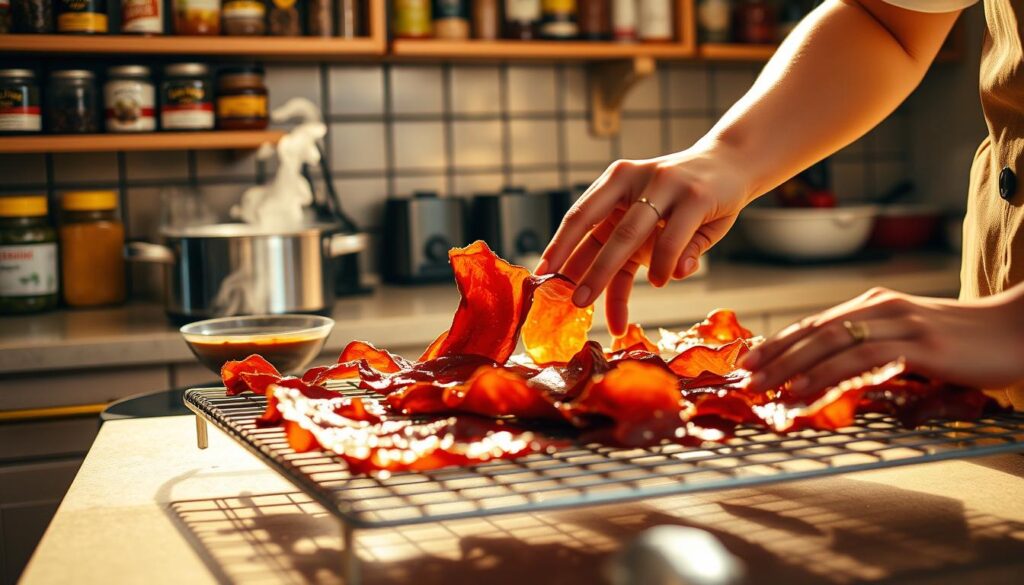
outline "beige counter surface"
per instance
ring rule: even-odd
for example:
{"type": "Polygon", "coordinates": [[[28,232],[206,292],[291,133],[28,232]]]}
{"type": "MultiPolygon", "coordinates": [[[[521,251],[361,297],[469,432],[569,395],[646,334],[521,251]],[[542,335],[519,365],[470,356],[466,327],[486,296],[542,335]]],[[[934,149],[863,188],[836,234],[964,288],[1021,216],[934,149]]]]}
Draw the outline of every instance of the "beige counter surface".
{"type": "MultiPolygon", "coordinates": [[[[1024,456],[1010,455],[929,464],[772,485],[568,511],[512,515],[403,528],[357,532],[357,550],[365,583],[464,584],[601,583],[601,565],[621,544],[648,526],[667,524],[694,526],[710,531],[746,564],[752,583],[886,582],[893,583],[1018,583],[1024,567],[1024,456]]],[[[338,524],[222,433],[211,428],[210,449],[197,451],[192,417],[115,421],[105,425],[22,578],[22,585],[112,583],[339,583],[341,549],[338,524]]]]}
{"type": "MultiPolygon", "coordinates": [[[[747,319],[771,312],[808,310],[840,302],[877,285],[919,294],[951,294],[958,290],[959,259],[949,255],[912,255],[877,261],[813,267],[784,267],[753,264],[713,263],[706,277],[671,284],[661,290],[639,283],[631,302],[631,319],[648,326],[673,326],[692,323],[716,307],[731,308],[747,319]]],[[[190,362],[194,360],[174,327],[167,321],[160,305],[136,304],[118,308],[62,311],[41,315],[0,318],[0,374],[190,362]]],[[[338,300],[331,314],[337,323],[325,349],[336,352],[352,339],[361,339],[389,348],[424,347],[449,326],[458,298],[455,286],[447,284],[418,287],[379,287],[372,295],[338,300]]]]}

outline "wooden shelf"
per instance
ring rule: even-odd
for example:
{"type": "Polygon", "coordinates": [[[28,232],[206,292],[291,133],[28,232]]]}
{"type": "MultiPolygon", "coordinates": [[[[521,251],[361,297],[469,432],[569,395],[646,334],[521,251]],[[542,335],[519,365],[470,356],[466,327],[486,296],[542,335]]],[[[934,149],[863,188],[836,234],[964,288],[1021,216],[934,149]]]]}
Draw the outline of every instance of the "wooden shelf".
{"type": "Polygon", "coordinates": [[[258,58],[264,60],[283,60],[306,59],[331,60],[357,56],[379,56],[385,53],[385,44],[382,39],[366,37],[353,39],[302,37],[234,37],[190,36],[84,35],[29,35],[7,34],[0,36],[0,53],[29,53],[53,56],[72,54],[115,55],[193,55],[211,58],[258,58]]]}
{"type": "Polygon", "coordinates": [[[779,46],[772,44],[761,45],[734,43],[705,43],[698,45],[697,55],[699,59],[714,61],[757,62],[768,61],[779,46]]]}
{"type": "Polygon", "coordinates": [[[134,134],[125,133],[117,134],[49,135],[17,136],[0,136],[0,153],[46,153],[181,150],[255,149],[265,142],[276,142],[285,132],[269,130],[262,131],[159,132],[134,134]]]}
{"type": "Polygon", "coordinates": [[[390,55],[399,58],[471,61],[526,60],[575,60],[582,61],[637,58],[646,57],[662,59],[679,58],[690,58],[694,56],[693,48],[677,42],[655,43],[628,43],[573,41],[457,40],[430,39],[399,39],[392,42],[390,55]]]}

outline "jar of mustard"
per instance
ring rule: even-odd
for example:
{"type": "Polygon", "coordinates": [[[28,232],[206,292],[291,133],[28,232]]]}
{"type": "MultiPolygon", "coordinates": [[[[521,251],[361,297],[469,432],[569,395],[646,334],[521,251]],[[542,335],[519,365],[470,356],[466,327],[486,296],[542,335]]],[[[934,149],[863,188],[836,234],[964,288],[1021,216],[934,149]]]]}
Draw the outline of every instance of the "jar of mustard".
{"type": "Polygon", "coordinates": [[[125,301],[125,267],[123,255],[125,232],[123,224],[119,216],[117,194],[112,191],[79,191],[65,193],[62,200],[59,236],[62,251],[61,268],[64,301],[70,307],[87,307],[116,304],[125,301]]]}
{"type": "Polygon", "coordinates": [[[228,130],[256,130],[266,128],[269,121],[267,88],[264,83],[264,71],[261,67],[251,66],[226,68],[220,72],[217,85],[216,116],[218,128],[228,130]]]}
{"type": "Polygon", "coordinates": [[[26,314],[56,308],[58,297],[58,256],[57,237],[48,219],[47,198],[42,195],[0,197],[0,314],[26,314]]]}

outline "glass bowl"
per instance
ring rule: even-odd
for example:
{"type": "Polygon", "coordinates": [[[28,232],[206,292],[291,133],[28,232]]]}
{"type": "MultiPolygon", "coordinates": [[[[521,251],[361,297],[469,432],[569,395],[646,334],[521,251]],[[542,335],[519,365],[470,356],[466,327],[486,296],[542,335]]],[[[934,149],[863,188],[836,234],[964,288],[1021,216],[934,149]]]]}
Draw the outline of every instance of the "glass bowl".
{"type": "Polygon", "coordinates": [[[270,362],[282,373],[295,373],[303,369],[319,355],[334,325],[334,321],[327,317],[312,315],[286,314],[279,315],[223,317],[195,322],[181,327],[180,331],[192,352],[202,364],[218,375],[224,363],[231,360],[240,360],[252,354],[259,354],[270,362]]]}

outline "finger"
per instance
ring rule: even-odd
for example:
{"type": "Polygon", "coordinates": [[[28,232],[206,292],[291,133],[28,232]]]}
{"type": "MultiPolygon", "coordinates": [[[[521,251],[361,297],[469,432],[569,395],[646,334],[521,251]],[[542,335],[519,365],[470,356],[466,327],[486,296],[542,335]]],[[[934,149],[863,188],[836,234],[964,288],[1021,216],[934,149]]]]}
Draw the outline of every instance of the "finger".
{"type": "MultiPolygon", "coordinates": [[[[652,206],[642,203],[631,205],[605,241],[604,245],[585,275],[581,279],[573,298],[574,303],[578,306],[587,306],[605,288],[614,274],[618,272],[648,238],[660,219],[659,215],[652,206]]],[[[648,188],[643,192],[658,210],[668,213],[673,194],[667,188],[648,188]]]]}
{"type": "Polygon", "coordinates": [[[693,273],[699,265],[699,259],[704,254],[715,244],[722,239],[735,223],[736,216],[730,216],[712,221],[699,227],[694,233],[689,243],[679,256],[673,274],[678,274],[677,278],[683,278],[693,273]]]}
{"type": "Polygon", "coordinates": [[[860,344],[838,353],[814,366],[805,373],[794,379],[790,390],[795,396],[802,397],[812,396],[853,377],[901,358],[913,361],[917,351],[917,345],[909,341],[899,340],[897,341],[882,341],[860,344]]]}
{"type": "Polygon", "coordinates": [[[600,251],[602,246],[601,242],[596,238],[593,230],[587,234],[564,264],[560,272],[564,276],[570,279],[574,283],[578,283],[600,251]]]}
{"type": "Polygon", "coordinates": [[[873,342],[912,339],[917,336],[917,329],[906,320],[886,319],[859,321],[858,326],[862,327],[866,335],[863,341],[858,341],[842,322],[832,322],[815,330],[763,365],[752,377],[748,387],[751,392],[759,392],[777,387],[787,380],[811,369],[835,355],[867,342],[873,342]]]}
{"type": "Polygon", "coordinates": [[[608,286],[605,299],[607,327],[613,337],[618,337],[625,334],[628,324],[628,302],[633,285],[637,267],[636,263],[628,263],[625,267],[614,275],[608,286]]]}
{"type": "Polygon", "coordinates": [[[610,166],[605,172],[573,205],[566,214],[544,252],[536,270],[537,274],[556,272],[560,271],[564,262],[576,248],[587,232],[608,215],[620,200],[629,195],[629,178],[631,165],[620,162],[610,166]]]}
{"type": "Polygon", "coordinates": [[[648,275],[649,281],[655,286],[663,286],[669,279],[684,249],[692,239],[704,219],[704,210],[684,205],[675,206],[664,227],[657,236],[648,275]]]}

